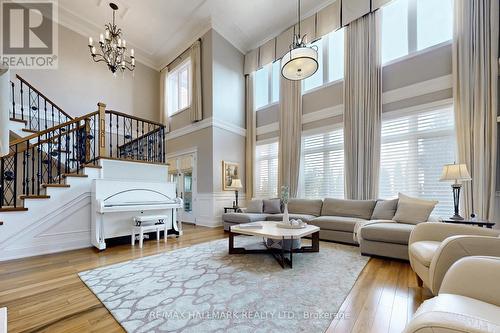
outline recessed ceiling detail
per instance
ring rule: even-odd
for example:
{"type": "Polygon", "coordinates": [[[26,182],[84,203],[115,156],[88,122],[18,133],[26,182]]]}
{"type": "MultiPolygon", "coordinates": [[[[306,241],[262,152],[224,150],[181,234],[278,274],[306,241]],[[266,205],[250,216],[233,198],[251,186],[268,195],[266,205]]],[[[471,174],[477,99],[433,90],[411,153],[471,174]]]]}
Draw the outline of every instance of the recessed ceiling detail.
{"type": "MultiPolygon", "coordinates": [[[[157,70],[172,60],[210,27],[215,29],[241,51],[245,52],[280,33],[295,23],[296,19],[295,6],[290,6],[290,0],[188,0],[143,0],[139,1],[129,0],[113,0],[119,7],[117,15],[120,19],[120,24],[126,33],[125,37],[130,46],[136,49],[137,60],[157,70]]],[[[61,24],[85,36],[98,35],[102,27],[102,23],[108,19],[107,11],[102,9],[109,7],[109,1],[101,0],[76,1],[72,0],[59,0],[61,24]]],[[[305,17],[336,0],[302,0],[302,11],[305,17]]]]}

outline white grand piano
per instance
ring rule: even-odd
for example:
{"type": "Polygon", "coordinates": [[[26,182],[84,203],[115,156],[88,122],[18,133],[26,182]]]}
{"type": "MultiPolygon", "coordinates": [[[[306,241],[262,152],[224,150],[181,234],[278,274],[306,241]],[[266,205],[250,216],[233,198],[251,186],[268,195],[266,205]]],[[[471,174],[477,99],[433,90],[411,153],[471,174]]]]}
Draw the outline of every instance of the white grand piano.
{"type": "Polygon", "coordinates": [[[130,236],[134,217],[142,215],[167,215],[169,219],[163,222],[169,224],[169,229],[174,229],[179,235],[182,234],[182,227],[181,223],[177,223],[177,209],[182,209],[182,199],[176,197],[176,184],[168,182],[156,182],[134,181],[102,179],[96,179],[93,184],[92,191],[92,208],[91,241],[94,246],[100,250],[106,249],[106,239],[124,236],[130,236]]]}

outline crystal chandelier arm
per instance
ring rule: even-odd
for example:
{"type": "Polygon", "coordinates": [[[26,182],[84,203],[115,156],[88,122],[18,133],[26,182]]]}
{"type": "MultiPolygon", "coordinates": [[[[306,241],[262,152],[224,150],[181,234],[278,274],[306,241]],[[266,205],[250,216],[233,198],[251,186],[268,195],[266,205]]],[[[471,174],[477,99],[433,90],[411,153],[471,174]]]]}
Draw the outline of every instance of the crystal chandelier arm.
{"type": "Polygon", "coordinates": [[[126,69],[132,71],[136,68],[135,63],[134,51],[132,48],[129,58],[126,54],[127,51],[126,42],[122,37],[122,29],[118,28],[115,23],[115,13],[118,8],[117,4],[111,3],[109,4],[113,11],[113,18],[112,23],[105,24],[105,33],[100,35],[98,44],[94,47],[92,38],[89,38],[89,46],[91,55],[94,62],[105,62],[110,70],[114,73],[119,69],[123,71],[126,69]]]}

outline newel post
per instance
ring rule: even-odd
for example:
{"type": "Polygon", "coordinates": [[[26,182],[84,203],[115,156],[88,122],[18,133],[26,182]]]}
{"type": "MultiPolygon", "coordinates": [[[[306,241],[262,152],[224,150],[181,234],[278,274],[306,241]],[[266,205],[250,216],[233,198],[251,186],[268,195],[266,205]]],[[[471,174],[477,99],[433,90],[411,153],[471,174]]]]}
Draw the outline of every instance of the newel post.
{"type": "Polygon", "coordinates": [[[98,105],[98,112],[99,134],[99,147],[98,152],[99,152],[98,156],[101,157],[107,157],[106,150],[106,119],[105,114],[106,104],[100,102],[96,105],[98,105]]]}

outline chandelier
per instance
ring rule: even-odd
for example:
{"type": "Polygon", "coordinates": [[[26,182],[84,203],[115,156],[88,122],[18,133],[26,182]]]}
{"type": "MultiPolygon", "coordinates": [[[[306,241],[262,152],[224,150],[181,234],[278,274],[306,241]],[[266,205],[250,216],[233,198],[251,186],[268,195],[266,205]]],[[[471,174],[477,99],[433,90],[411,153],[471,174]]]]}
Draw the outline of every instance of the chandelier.
{"type": "Polygon", "coordinates": [[[315,73],[318,69],[318,55],[316,46],[308,47],[306,45],[305,35],[301,37],[300,14],[300,0],[298,0],[298,33],[295,33],[295,26],[294,29],[294,33],[292,43],[290,46],[290,50],[284,55],[281,61],[281,73],[284,78],[295,81],[305,79],[315,73]]]}
{"type": "Polygon", "coordinates": [[[92,58],[96,62],[106,62],[109,70],[114,74],[120,69],[122,73],[127,69],[131,71],[135,70],[135,62],[134,49],[131,49],[129,59],[127,59],[126,50],[127,52],[126,41],[122,37],[122,30],[115,25],[115,13],[118,9],[117,5],[111,2],[109,5],[113,11],[112,23],[105,24],[105,32],[100,34],[99,43],[98,42],[99,52],[98,52],[91,36],[89,38],[89,42],[88,44],[92,58]]]}

